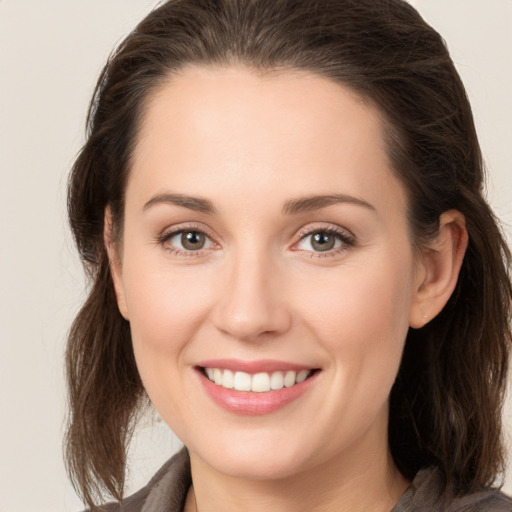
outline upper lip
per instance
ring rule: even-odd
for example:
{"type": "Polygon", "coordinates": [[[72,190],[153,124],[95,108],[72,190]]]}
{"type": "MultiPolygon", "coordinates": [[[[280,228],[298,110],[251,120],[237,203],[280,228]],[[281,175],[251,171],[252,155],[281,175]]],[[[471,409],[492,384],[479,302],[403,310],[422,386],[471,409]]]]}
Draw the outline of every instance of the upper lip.
{"type": "Polygon", "coordinates": [[[251,374],[262,373],[260,372],[291,371],[312,370],[315,368],[308,365],[276,360],[260,360],[250,361],[235,359],[213,359],[199,362],[196,366],[203,368],[214,368],[230,370],[234,372],[239,371],[251,374]]]}

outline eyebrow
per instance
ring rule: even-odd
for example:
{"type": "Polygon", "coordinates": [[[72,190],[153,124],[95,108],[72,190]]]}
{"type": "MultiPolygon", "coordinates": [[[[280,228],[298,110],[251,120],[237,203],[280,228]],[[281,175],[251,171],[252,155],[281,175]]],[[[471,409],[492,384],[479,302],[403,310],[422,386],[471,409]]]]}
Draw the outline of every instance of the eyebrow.
{"type": "Polygon", "coordinates": [[[288,215],[317,210],[334,204],[345,203],[352,204],[366,208],[373,211],[376,211],[375,207],[363,200],[352,196],[341,194],[331,194],[329,195],[316,195],[303,197],[290,200],[286,202],[283,208],[283,213],[288,215]]]}
{"type": "Polygon", "coordinates": [[[216,209],[212,202],[203,198],[174,193],[165,193],[156,195],[144,204],[143,210],[146,210],[158,204],[172,204],[193,210],[202,213],[212,214],[216,212],[216,209]]]}
{"type": "MultiPolygon", "coordinates": [[[[336,204],[343,203],[353,204],[375,211],[374,207],[365,201],[352,196],[341,194],[332,194],[328,195],[313,195],[289,200],[284,205],[282,210],[283,214],[290,215],[317,210],[336,204]]],[[[175,193],[164,193],[156,195],[144,204],[143,210],[146,210],[158,204],[172,204],[196,211],[202,213],[213,214],[217,211],[213,203],[208,199],[175,193]]]]}

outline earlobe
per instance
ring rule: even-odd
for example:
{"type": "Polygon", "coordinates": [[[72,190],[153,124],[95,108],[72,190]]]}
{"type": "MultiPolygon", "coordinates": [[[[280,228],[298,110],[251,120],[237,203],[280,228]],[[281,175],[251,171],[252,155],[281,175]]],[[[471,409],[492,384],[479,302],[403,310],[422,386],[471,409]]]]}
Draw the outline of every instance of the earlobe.
{"type": "Polygon", "coordinates": [[[438,235],[423,251],[420,265],[421,271],[410,312],[409,323],[411,327],[416,328],[422,327],[440,313],[448,301],[455,288],[464,257],[468,242],[468,238],[464,215],[456,210],[450,210],[441,214],[438,235]]]}
{"type": "Polygon", "coordinates": [[[104,225],[104,242],[110,266],[110,272],[114,286],[118,307],[121,314],[126,320],[129,320],[128,311],[125,298],[121,259],[118,248],[114,240],[113,229],[113,222],[111,209],[108,205],[105,210],[104,225]]]}

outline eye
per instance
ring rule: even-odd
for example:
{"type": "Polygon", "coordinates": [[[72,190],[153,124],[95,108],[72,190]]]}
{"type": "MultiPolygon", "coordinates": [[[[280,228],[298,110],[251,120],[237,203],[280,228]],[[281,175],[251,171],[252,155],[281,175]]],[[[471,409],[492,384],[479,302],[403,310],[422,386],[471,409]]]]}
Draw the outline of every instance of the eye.
{"type": "Polygon", "coordinates": [[[191,253],[211,248],[215,243],[202,231],[194,229],[182,229],[165,235],[163,236],[162,242],[167,248],[174,252],[178,252],[182,253],[187,252],[191,253]]]}
{"type": "Polygon", "coordinates": [[[303,234],[296,247],[300,250],[318,252],[316,253],[336,252],[337,249],[341,249],[352,246],[354,242],[352,237],[345,233],[340,232],[334,229],[329,228],[329,229],[322,228],[303,234]]]}

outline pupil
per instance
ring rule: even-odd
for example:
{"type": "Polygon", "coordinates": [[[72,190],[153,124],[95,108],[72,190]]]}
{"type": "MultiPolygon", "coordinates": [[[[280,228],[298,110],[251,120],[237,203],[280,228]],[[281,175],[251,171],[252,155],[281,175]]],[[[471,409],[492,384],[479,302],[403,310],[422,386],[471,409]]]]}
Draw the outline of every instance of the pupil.
{"type": "Polygon", "coordinates": [[[186,232],[182,234],[181,240],[182,244],[185,249],[193,250],[197,250],[203,248],[205,242],[205,238],[204,234],[196,232],[186,232]]]}
{"type": "Polygon", "coordinates": [[[317,233],[313,235],[312,245],[315,250],[321,251],[325,251],[329,250],[333,248],[335,243],[335,240],[333,236],[325,233],[317,233]]]}

